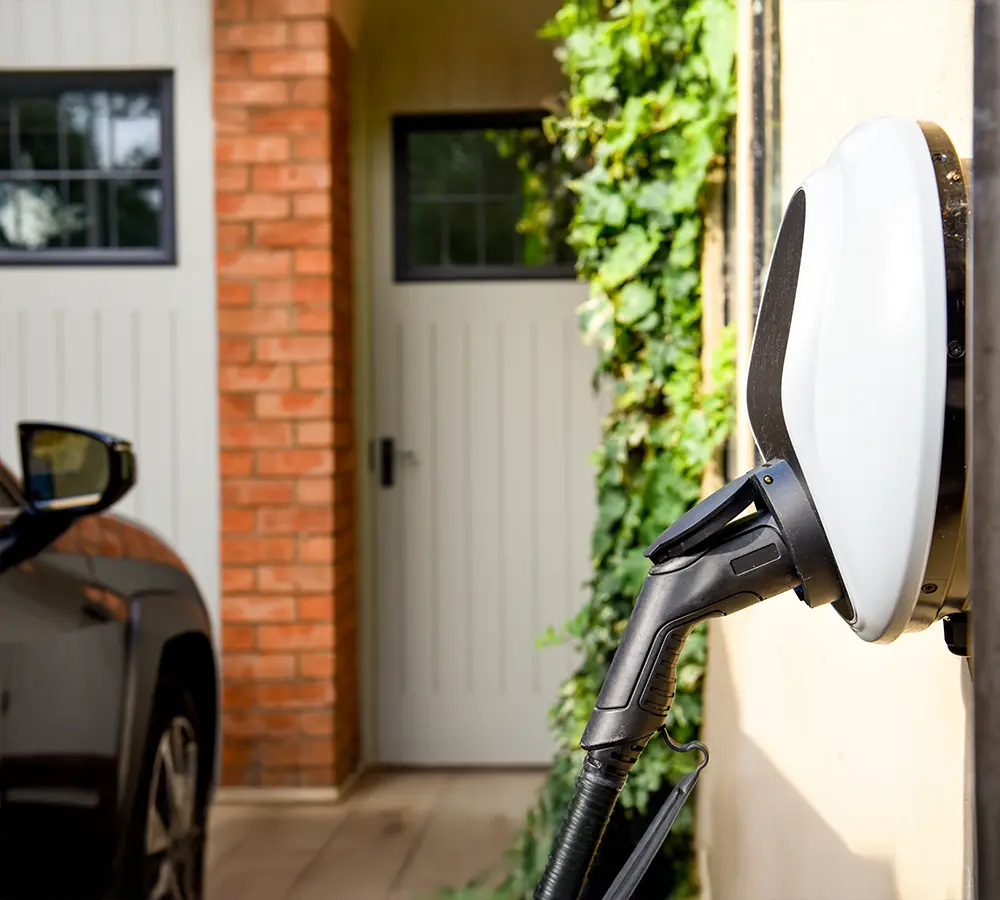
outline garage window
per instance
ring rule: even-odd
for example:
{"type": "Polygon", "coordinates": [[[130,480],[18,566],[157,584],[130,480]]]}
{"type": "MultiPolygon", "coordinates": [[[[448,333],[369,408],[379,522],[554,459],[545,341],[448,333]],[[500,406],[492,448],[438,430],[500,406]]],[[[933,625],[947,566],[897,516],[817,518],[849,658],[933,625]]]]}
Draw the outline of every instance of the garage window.
{"type": "Polygon", "coordinates": [[[174,264],[175,258],[172,155],[172,87],[170,74],[161,72],[63,73],[7,73],[0,75],[0,264],[174,264]]]}
{"type": "Polygon", "coordinates": [[[575,255],[565,241],[575,201],[568,188],[566,173],[542,129],[543,112],[486,114],[407,115],[394,117],[395,260],[397,281],[518,278],[573,278],[575,255]],[[539,199],[556,211],[542,229],[521,230],[519,226],[539,199]]]}

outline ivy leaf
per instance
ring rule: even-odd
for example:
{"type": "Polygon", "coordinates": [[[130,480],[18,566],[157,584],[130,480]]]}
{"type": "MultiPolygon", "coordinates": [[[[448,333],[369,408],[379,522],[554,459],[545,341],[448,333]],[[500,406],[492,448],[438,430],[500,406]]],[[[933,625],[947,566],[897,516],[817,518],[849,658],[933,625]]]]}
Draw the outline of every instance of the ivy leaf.
{"type": "Polygon", "coordinates": [[[726,0],[702,0],[703,19],[701,43],[701,48],[712,80],[715,86],[728,91],[732,76],[732,70],[735,53],[737,29],[737,18],[731,3],[726,0]]]}
{"type": "Polygon", "coordinates": [[[652,230],[648,231],[637,225],[630,225],[624,230],[599,270],[597,280],[599,284],[605,291],[612,290],[632,278],[649,263],[660,244],[658,237],[652,230]]]}
{"type": "Polygon", "coordinates": [[[644,317],[654,309],[656,302],[656,296],[653,290],[646,284],[640,281],[631,281],[624,285],[618,295],[617,318],[623,325],[632,325],[644,317]]]}

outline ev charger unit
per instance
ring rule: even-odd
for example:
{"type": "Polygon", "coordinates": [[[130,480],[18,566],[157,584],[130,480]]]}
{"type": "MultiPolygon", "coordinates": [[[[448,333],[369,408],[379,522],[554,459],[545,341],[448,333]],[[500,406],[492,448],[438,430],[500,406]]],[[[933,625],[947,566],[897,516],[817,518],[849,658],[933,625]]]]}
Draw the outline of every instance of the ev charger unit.
{"type": "Polygon", "coordinates": [[[700,621],[735,612],[792,589],[810,608],[830,604],[861,640],[885,643],[944,618],[949,649],[964,656],[971,652],[964,639],[969,590],[965,523],[968,481],[966,442],[966,280],[969,210],[967,168],[939,126],[904,118],[879,118],[857,127],[837,146],[827,162],[797,188],[786,207],[771,257],[754,336],[747,383],[747,412],[762,464],[723,487],[674,522],[647,550],[650,568],[581,740],[587,757],[534,900],[577,900],[622,787],[647,742],[659,732],[675,751],[699,750],[703,757],[695,771],[682,778],[604,898],[620,900],[632,896],[709,757],[699,742],[675,746],[664,728],[675,691],[677,662],[688,634],[700,621]]]}

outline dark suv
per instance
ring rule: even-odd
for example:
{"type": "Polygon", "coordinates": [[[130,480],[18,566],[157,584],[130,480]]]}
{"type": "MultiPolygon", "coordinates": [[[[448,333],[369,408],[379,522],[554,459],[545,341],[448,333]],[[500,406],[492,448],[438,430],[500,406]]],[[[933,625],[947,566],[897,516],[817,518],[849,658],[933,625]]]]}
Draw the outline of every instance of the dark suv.
{"type": "Polygon", "coordinates": [[[117,900],[193,900],[202,896],[206,811],[214,780],[218,718],[218,677],[207,608],[190,573],[170,548],[143,527],[104,512],[128,492],[136,480],[136,463],[130,444],[112,436],[61,425],[26,423],[19,425],[23,486],[0,463],[0,897],[4,900],[110,898],[117,900]]]}

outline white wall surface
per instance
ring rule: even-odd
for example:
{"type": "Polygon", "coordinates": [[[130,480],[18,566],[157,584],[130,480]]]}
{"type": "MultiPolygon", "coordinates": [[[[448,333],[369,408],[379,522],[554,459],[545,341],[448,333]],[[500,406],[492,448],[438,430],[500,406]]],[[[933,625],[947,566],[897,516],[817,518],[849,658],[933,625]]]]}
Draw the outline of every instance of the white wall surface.
{"type": "MultiPolygon", "coordinates": [[[[713,753],[699,801],[701,846],[714,900],[956,900],[970,897],[969,680],[965,663],[947,652],[939,625],[886,646],[870,646],[857,639],[830,608],[812,611],[788,594],[712,626],[706,700],[706,740],[713,753]]],[[[929,119],[947,128],[960,154],[971,156],[972,62],[972,0],[782,0],[782,193],[787,201],[799,181],[822,163],[839,139],[857,122],[886,113],[929,119]]]]}
{"type": "Polygon", "coordinates": [[[17,469],[15,422],[28,418],[47,418],[105,429],[134,440],[139,464],[139,486],[119,507],[167,537],[192,569],[218,621],[218,517],[217,356],[212,91],[212,5],[210,0],[0,0],[0,70],[170,69],[174,75],[175,193],[178,264],[170,267],[0,267],[0,457],[17,469]]]}

